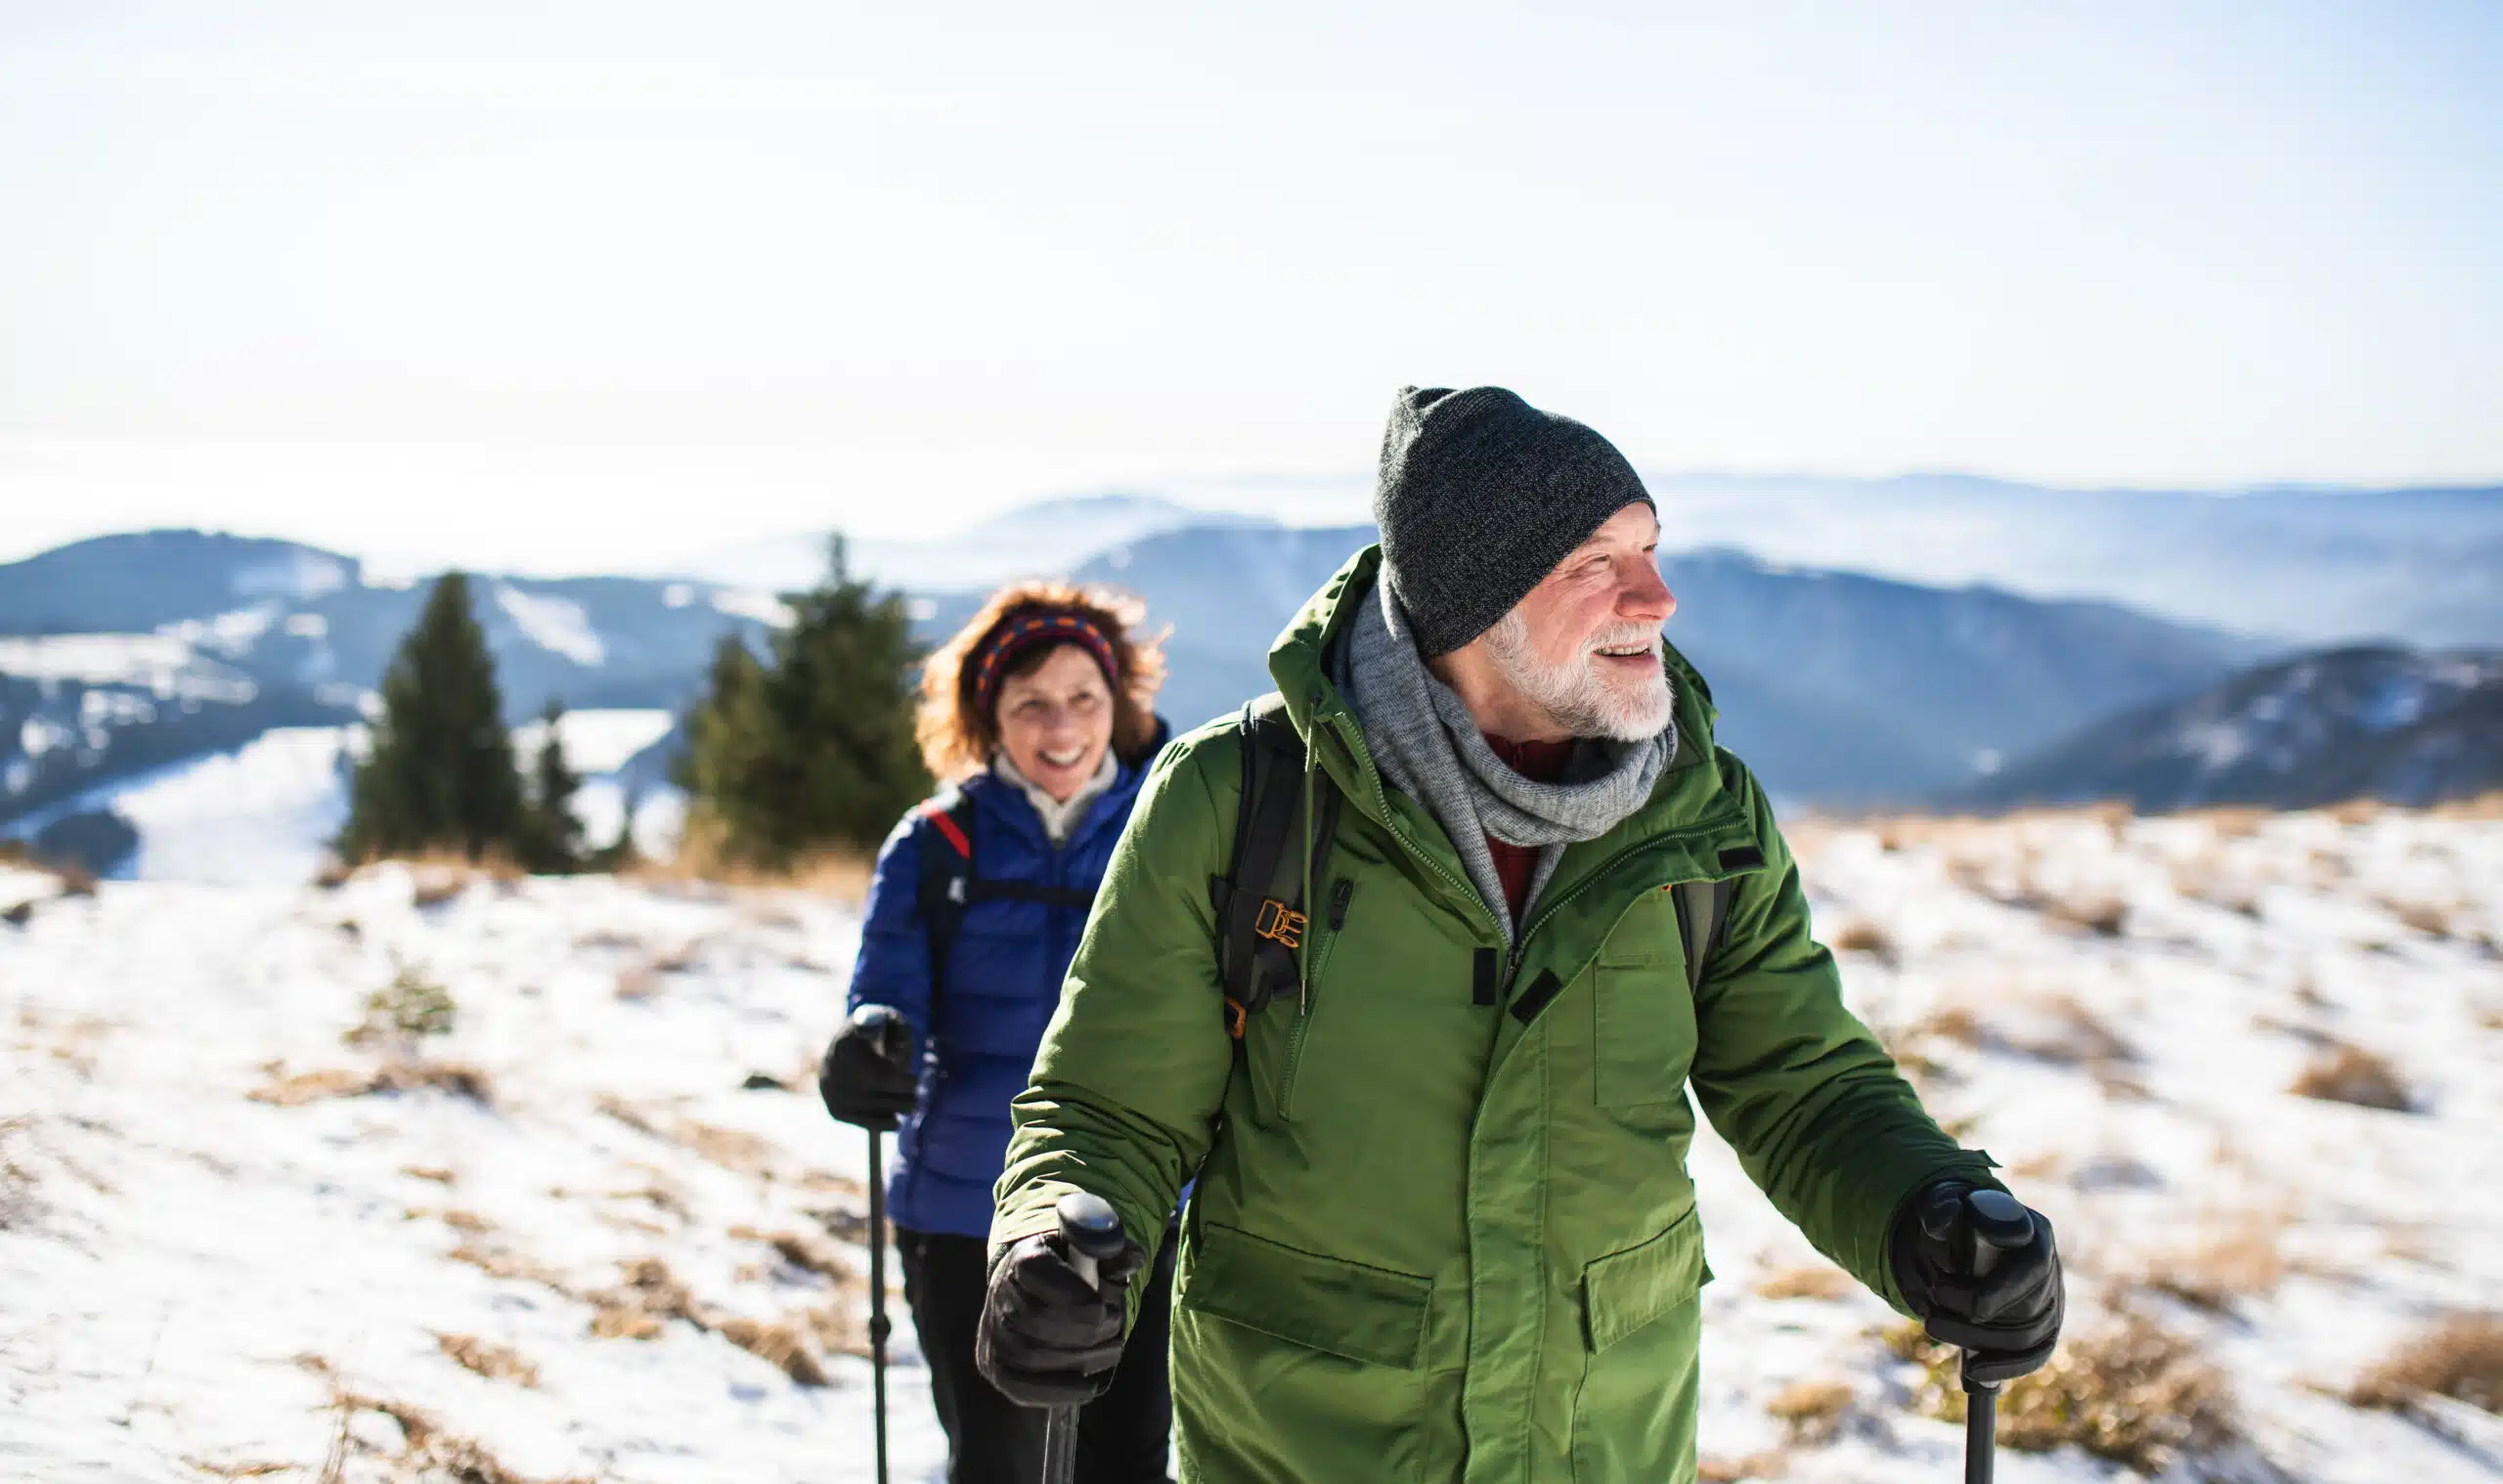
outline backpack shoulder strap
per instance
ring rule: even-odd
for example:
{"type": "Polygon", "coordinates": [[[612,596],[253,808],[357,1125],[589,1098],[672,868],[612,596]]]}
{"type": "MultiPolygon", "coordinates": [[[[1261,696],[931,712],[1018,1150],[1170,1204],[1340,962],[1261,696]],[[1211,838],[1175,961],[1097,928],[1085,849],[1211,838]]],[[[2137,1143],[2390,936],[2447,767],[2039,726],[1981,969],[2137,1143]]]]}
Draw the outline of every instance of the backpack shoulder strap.
{"type": "Polygon", "coordinates": [[[974,803],[961,790],[950,787],[916,809],[920,869],[918,903],[928,938],[931,975],[928,1019],[930,1039],[937,1037],[949,957],[970,898],[974,865],[973,855],[974,803]]]}
{"type": "Polygon", "coordinates": [[[1683,882],[1674,887],[1677,923],[1691,993],[1699,994],[1711,957],[1719,950],[1726,935],[1728,909],[1734,882],[1727,878],[1715,881],[1683,882]]]}
{"type": "MultiPolygon", "coordinates": [[[[1301,839],[1305,745],[1286,715],[1283,697],[1274,691],[1246,705],[1239,719],[1242,785],[1227,875],[1211,881],[1211,899],[1217,915],[1219,965],[1225,993],[1229,1033],[1240,1039],[1250,1016],[1284,994],[1303,990],[1296,957],[1308,920],[1301,893],[1306,865],[1291,843],[1301,839]]],[[[1339,803],[1335,786],[1317,779],[1321,815],[1314,821],[1312,874],[1317,877],[1326,859],[1339,803]]]]}

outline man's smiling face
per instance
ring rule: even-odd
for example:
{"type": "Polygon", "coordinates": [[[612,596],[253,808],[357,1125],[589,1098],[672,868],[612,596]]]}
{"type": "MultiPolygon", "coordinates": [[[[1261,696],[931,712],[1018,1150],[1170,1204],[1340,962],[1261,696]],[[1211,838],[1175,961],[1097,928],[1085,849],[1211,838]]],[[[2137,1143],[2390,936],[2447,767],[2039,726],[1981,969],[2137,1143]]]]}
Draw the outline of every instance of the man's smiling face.
{"type": "Polygon", "coordinates": [[[1656,569],[1658,519],[1648,504],[1631,503],[1620,509],[1560,562],[1482,638],[1489,661],[1506,681],[1566,735],[1638,740],[1656,735],[1667,725],[1672,703],[1663,670],[1661,627],[1677,606],[1656,569]]]}

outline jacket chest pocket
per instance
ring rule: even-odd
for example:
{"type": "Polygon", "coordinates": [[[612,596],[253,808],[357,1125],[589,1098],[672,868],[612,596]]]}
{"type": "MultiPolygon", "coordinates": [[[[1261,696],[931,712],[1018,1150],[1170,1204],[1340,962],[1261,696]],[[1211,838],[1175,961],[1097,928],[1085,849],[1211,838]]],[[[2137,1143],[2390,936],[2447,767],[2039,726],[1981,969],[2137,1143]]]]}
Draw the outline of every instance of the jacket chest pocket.
{"type": "Polygon", "coordinates": [[[1694,1008],[1675,924],[1672,893],[1652,892],[1627,912],[1605,941],[1594,965],[1592,997],[1595,1099],[1599,1106],[1614,1109],[1637,1109],[1680,1103],[1697,1040],[1694,1008]]]}

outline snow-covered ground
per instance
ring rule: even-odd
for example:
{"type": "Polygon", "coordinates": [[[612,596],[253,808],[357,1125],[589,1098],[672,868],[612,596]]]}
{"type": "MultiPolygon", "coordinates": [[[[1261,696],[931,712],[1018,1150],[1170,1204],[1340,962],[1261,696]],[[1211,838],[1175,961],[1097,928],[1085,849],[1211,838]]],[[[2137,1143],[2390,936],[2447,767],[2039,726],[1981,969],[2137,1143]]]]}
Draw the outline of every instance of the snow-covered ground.
{"type": "MultiPolygon", "coordinates": [[[[131,823],[141,836],[137,853],[116,873],[142,880],[240,884],[298,884],[314,876],[347,815],[347,775],[362,742],[362,726],[274,727],[232,751],[205,754],[105,784],[13,821],[12,832],[28,835],[63,815],[109,807],[131,823]]],[[[568,711],[557,727],[569,765],[584,779],[573,805],[587,842],[598,847],[615,840],[628,800],[616,771],[671,728],[673,715],[657,708],[568,711]]],[[[675,851],[683,801],[674,788],[644,789],[635,797],[637,847],[648,858],[665,858],[675,851]]],[[[546,723],[533,720],[512,729],[515,756],[527,766],[542,743],[546,723]]]]}
{"type": "MultiPolygon", "coordinates": [[[[381,867],[338,889],[109,881],[94,897],[54,897],[50,878],[0,869],[0,909],[32,898],[23,923],[0,927],[0,1019],[10,1042],[0,1133],[0,1477],[56,1481],[270,1477],[417,1478],[464,1458],[479,1480],[851,1481],[870,1477],[860,1135],[826,1122],[805,1071],[833,1022],[858,926],[851,908],[792,895],[664,889],[597,879],[475,884],[444,899],[402,867],[381,867]],[[394,981],[404,1007],[440,985],[457,1009],[449,1034],[341,1042],[394,981]]],[[[2170,1476],[2437,1484],[2503,1472],[2503,1421],[2454,1403],[2407,1415],[2352,1409],[2340,1396],[2365,1368],[2436,1315],[2503,1307],[2503,820],[2320,814],[2111,821],[2077,814],[1985,823],[1802,826],[1796,831],[1826,937],[1842,944],[1855,1002],[1918,1070],[1931,1105],[2056,1221],[2072,1272],[2071,1334],[2088,1336],[2126,1306],[2221,1369],[2249,1442],[2170,1476]],[[2337,1043],[2385,1057],[2411,1104],[2404,1113],[2294,1096],[2288,1085],[2337,1043]]],[[[1958,1477],[1961,1432],[1912,1406],[1919,1370],[1887,1352],[1883,1306],[1831,1283],[1708,1135],[1694,1156],[1716,1282],[1706,1290],[1706,1477],[1920,1484],[1958,1477]]],[[[941,1452],[908,1325],[900,1322],[893,1405],[899,1479],[933,1479],[941,1452]]],[[[2000,1456],[2006,1484],[2130,1478],[2074,1449],[2000,1456]]]]}

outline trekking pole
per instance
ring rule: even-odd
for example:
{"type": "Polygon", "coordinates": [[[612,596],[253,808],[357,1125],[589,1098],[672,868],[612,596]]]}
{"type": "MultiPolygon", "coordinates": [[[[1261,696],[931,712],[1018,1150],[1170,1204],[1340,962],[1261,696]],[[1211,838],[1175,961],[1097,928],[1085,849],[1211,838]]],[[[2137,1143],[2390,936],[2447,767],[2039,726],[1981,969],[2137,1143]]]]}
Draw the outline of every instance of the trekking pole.
{"type": "MultiPolygon", "coordinates": [[[[1080,1191],[1062,1197],[1056,1206],[1060,1235],[1068,1249],[1071,1264],[1090,1288],[1096,1284],[1098,1263],[1119,1256],[1125,1242],[1118,1214],[1102,1199],[1080,1191]]],[[[1076,1440],[1080,1407],[1075,1405],[1050,1408],[1046,1418],[1043,1484],[1074,1484],[1076,1440]]]]}
{"type": "MultiPolygon", "coordinates": [[[[2032,1213],[2011,1197],[1998,1190],[1973,1190],[1966,1197],[1973,1249],[1973,1271],[1977,1279],[1987,1275],[1996,1265],[2001,1252],[2028,1246],[2034,1236],[2032,1213]]],[[[1980,1379],[1974,1375],[1974,1352],[1968,1349],[1961,1353],[1960,1380],[1967,1402],[1965,1484],[1994,1484],[1997,1404],[2000,1381],[1980,1379]]]]}
{"type": "MultiPolygon", "coordinates": [[[[867,1127],[870,1317],[868,1331],[873,1369],[875,1473],[877,1484],[888,1484],[887,1370],[886,1345],[892,1329],[886,1311],[885,1253],[887,1239],[883,1170],[883,1137],[895,1124],[890,1118],[867,1127]]],[[[874,1046],[890,1060],[898,1060],[908,1043],[909,1029],[895,1010],[885,1005],[862,1005],[852,1016],[853,1025],[871,1038],[874,1046]]]]}

